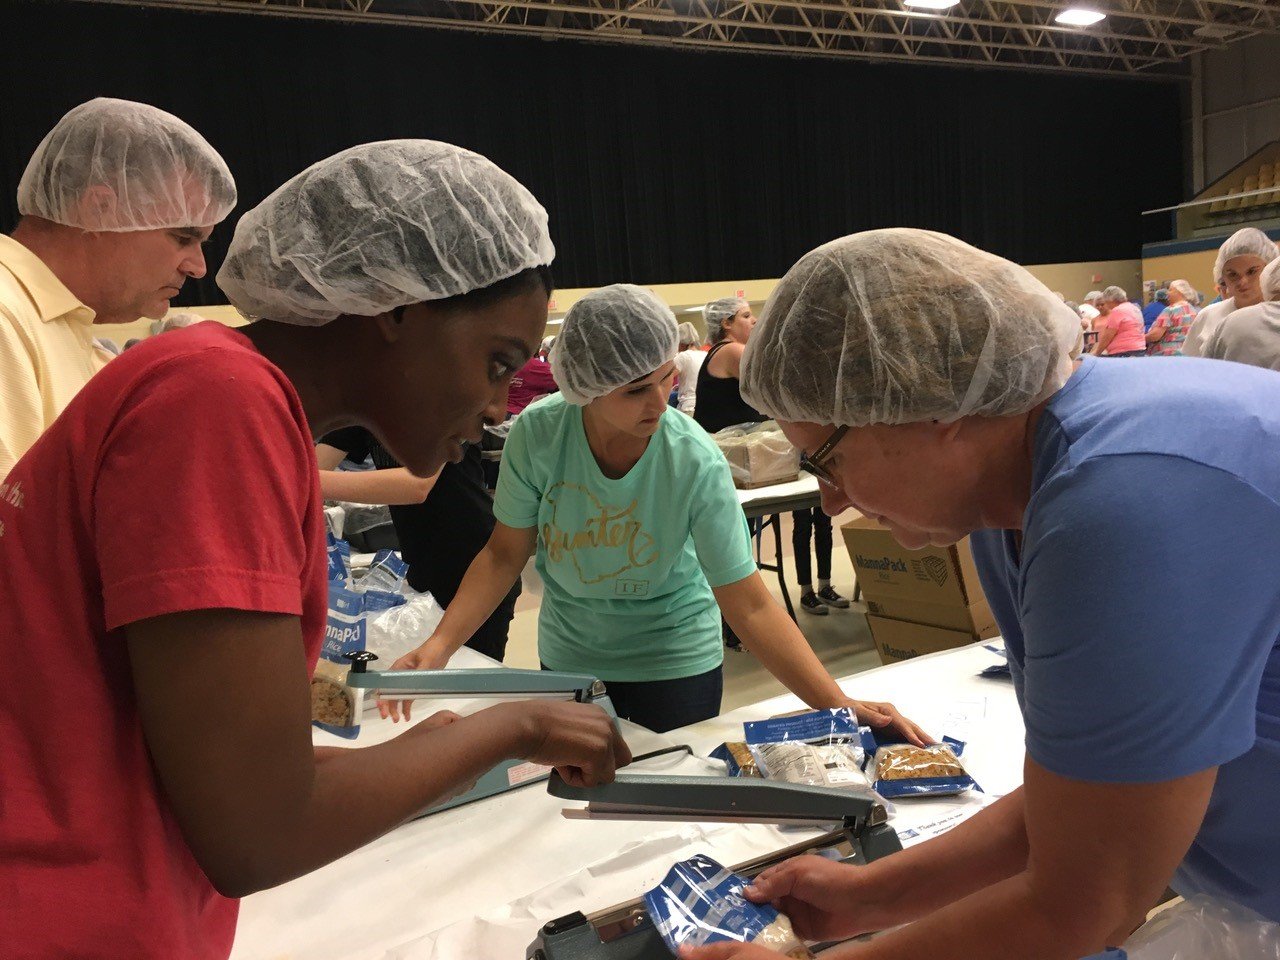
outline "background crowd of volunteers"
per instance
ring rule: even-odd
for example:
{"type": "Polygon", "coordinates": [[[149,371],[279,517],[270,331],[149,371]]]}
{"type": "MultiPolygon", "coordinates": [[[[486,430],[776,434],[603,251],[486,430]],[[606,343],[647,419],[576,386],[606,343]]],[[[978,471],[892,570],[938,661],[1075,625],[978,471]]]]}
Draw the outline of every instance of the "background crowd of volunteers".
{"type": "MultiPolygon", "coordinates": [[[[143,103],[96,98],[55,123],[16,185],[21,220],[0,241],[0,644],[25,673],[0,706],[6,760],[0,782],[0,939],[15,956],[227,957],[241,897],[310,872],[369,842],[511,758],[555,766],[574,785],[608,783],[632,756],[616,725],[597,705],[541,700],[498,704],[466,717],[439,712],[375,748],[313,748],[307,702],[326,615],[325,499],[390,504],[411,587],[437,596],[445,617],[395,668],[441,669],[464,643],[500,660],[528,561],[543,581],[537,652],[543,666],[602,678],[620,717],[661,732],[719,715],[726,644],[743,648],[811,708],[847,707],[878,733],[924,746],[933,738],[890,703],[849,698],[760,579],[747,522],[714,431],[774,419],[819,483],[823,507],[793,514],[801,611],[818,616],[850,603],[831,586],[832,516],[856,508],[910,549],[970,538],[978,574],[1004,638],[1026,731],[1025,783],[947,834],[863,868],[799,857],[760,876],[747,896],[784,905],[809,940],[897,928],[831,957],[1080,957],[1125,939],[1166,889],[1224,897],[1280,922],[1280,836],[1273,824],[1280,779],[1280,591],[1268,563],[1225,560],[1280,556],[1280,252],[1261,230],[1241,229],[1220,245],[1211,292],[1174,278],[1143,306],[1114,285],[1070,303],[1015,264],[940,233],[904,228],[856,232],[805,252],[783,276],[759,317],[741,297],[707,303],[705,338],[644,286],[612,282],[576,300],[553,339],[546,337],[555,250],[549,214],[525,185],[481,155],[444,142],[412,138],[356,145],[302,170],[238,219],[216,282],[249,325],[237,328],[168,313],[186,280],[206,274],[202,245],[237,206],[233,173],[208,141],[183,120],[143,103]],[[1148,579],[1174,557],[1198,557],[1196,589],[1148,579]],[[490,494],[479,444],[493,428],[506,431],[496,489],[490,494]],[[116,355],[110,327],[146,317],[163,326],[116,355]],[[1195,510],[1166,509],[1194,490],[1195,510]]],[[[761,947],[739,944],[687,951],[692,960],[769,956],[761,947]]],[[[394,721],[411,712],[393,699],[379,706],[394,721]]]]}

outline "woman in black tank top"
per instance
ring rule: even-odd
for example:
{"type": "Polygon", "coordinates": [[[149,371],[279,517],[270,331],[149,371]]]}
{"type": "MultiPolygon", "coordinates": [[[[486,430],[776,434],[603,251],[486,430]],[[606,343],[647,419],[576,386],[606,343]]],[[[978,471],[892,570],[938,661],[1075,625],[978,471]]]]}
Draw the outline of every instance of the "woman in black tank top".
{"type": "MultiPolygon", "coordinates": [[[[709,340],[713,345],[699,372],[694,420],[713,433],[738,423],[759,422],[767,419],[743,400],[736,372],[742,351],[757,320],[746,300],[726,298],[708,303],[704,310],[709,340]],[[726,349],[739,355],[730,359],[723,376],[715,376],[710,372],[718,352],[726,349]]],[[[849,607],[849,601],[834,590],[830,582],[833,536],[831,519],[818,507],[793,512],[793,548],[801,596],[800,609],[812,614],[827,615],[829,606],[842,609],[849,607]],[[810,551],[812,542],[817,556],[818,588],[814,589],[810,551]]]]}
{"type": "MultiPolygon", "coordinates": [[[[707,305],[704,315],[707,321],[708,339],[712,346],[698,374],[694,419],[709,432],[714,433],[731,425],[762,421],[767,419],[743,400],[740,391],[740,382],[735,372],[721,376],[712,375],[710,369],[715,359],[725,348],[739,354],[746,343],[756,319],[746,301],[733,298],[726,298],[707,305]]],[[[736,372],[737,364],[731,362],[729,368],[736,372]]]]}

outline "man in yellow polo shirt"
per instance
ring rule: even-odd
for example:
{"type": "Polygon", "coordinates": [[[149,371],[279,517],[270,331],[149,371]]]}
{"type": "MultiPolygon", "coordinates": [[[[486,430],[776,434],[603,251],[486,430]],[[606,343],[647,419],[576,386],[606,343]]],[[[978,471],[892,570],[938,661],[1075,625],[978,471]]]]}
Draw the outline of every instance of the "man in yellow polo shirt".
{"type": "Polygon", "coordinates": [[[10,236],[0,235],[0,481],[109,356],[93,344],[96,325],[162,318],[186,279],[206,274],[201,244],[236,204],[235,184],[223,159],[199,133],[175,116],[145,104],[99,97],[73,109],[50,131],[33,154],[18,187],[19,222],[10,236]]]}

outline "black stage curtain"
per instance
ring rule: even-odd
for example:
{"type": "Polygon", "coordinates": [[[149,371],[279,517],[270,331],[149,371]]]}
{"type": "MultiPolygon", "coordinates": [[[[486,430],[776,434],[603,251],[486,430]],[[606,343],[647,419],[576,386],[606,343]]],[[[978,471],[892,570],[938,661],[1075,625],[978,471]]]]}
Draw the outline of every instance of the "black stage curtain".
{"type": "MultiPolygon", "coordinates": [[[[1183,177],[1178,84],[1048,74],[687,51],[373,25],[38,0],[2,0],[0,35],[10,38],[0,62],[0,228],[9,229],[17,217],[14,189],[32,149],[63,111],[98,94],[147,101],[184,117],[222,152],[238,181],[241,203],[231,220],[300,169],[346,146],[378,139],[430,136],[483,152],[526,184],[548,208],[559,253],[554,272],[561,287],[779,277],[804,251],[858,229],[903,225],[941,230],[1023,263],[1136,258],[1145,234],[1139,211],[1177,201],[1183,177]]],[[[210,276],[183,291],[188,304],[226,302],[211,280],[232,232],[226,223],[209,243],[210,276]]]]}

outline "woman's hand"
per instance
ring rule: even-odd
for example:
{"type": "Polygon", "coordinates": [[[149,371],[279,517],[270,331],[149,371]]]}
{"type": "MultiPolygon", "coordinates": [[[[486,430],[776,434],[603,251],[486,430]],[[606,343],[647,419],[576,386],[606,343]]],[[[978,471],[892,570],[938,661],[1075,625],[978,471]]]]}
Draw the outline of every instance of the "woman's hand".
{"type": "MultiPolygon", "coordinates": [[[[416,649],[401,657],[392,664],[391,670],[435,670],[444,668],[453,653],[450,646],[435,633],[429,639],[416,649]]],[[[402,710],[403,717],[407,722],[411,717],[412,700],[388,700],[379,698],[378,703],[379,713],[383,719],[391,718],[394,722],[400,721],[402,710]]],[[[442,711],[425,722],[429,722],[449,711],[442,711]]]]}
{"type": "Polygon", "coordinates": [[[892,703],[850,700],[849,704],[855,711],[859,722],[876,730],[891,733],[916,746],[926,746],[936,742],[916,724],[902,715],[892,703]]]}

